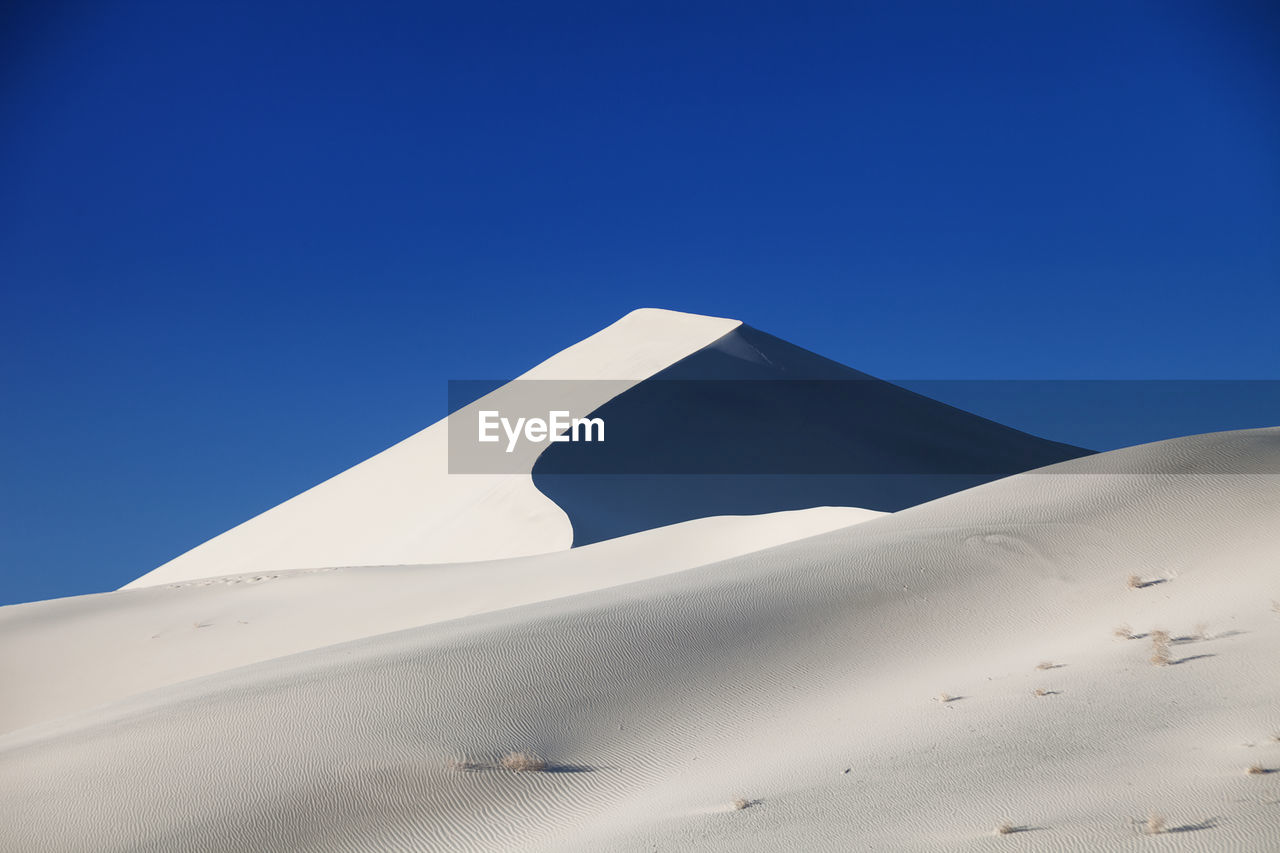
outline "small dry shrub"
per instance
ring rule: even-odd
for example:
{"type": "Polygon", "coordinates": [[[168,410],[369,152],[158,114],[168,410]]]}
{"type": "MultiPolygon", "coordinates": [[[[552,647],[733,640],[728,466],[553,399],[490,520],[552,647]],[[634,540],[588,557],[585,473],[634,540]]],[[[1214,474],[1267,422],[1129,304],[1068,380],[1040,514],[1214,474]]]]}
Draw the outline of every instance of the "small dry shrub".
{"type": "Polygon", "coordinates": [[[944,692],[935,697],[937,701],[944,704],[954,701],[957,697],[956,697],[944,692]]]}
{"type": "Polygon", "coordinates": [[[1056,668],[1057,664],[1051,661],[1043,661],[1036,665],[1036,670],[1048,670],[1056,668]]]}
{"type": "Polygon", "coordinates": [[[1127,587],[1132,590],[1143,589],[1144,583],[1141,577],[1137,575],[1130,575],[1127,580],[1127,587]]]}
{"type": "Polygon", "coordinates": [[[1253,764],[1246,768],[1245,772],[1249,775],[1263,775],[1267,773],[1267,769],[1260,764],[1253,764]]]}
{"type": "Polygon", "coordinates": [[[480,770],[484,768],[483,764],[465,759],[451,759],[447,765],[448,769],[452,771],[463,772],[480,770]]]}
{"type": "Polygon", "coordinates": [[[1124,624],[1114,629],[1113,634],[1118,638],[1128,640],[1136,638],[1132,629],[1128,624],[1124,624]]]}
{"type": "Polygon", "coordinates": [[[1038,697],[1042,697],[1050,695],[1050,691],[1049,691],[1044,688],[1037,688],[1033,691],[1033,695],[1038,697]]]}
{"type": "Polygon", "coordinates": [[[516,772],[538,772],[547,770],[547,762],[539,756],[524,752],[515,752],[506,754],[501,760],[501,764],[504,769],[516,772]]]}
{"type": "Polygon", "coordinates": [[[1006,822],[1002,822],[995,827],[992,834],[999,835],[1006,835],[1014,833],[1016,829],[1012,823],[1006,822]]]}
{"type": "Polygon", "coordinates": [[[1160,666],[1170,665],[1172,658],[1170,648],[1171,639],[1169,633],[1163,630],[1152,630],[1150,634],[1153,645],[1153,651],[1150,660],[1153,665],[1160,666]]]}
{"type": "Polygon", "coordinates": [[[1152,812],[1147,819],[1144,825],[1144,833],[1148,835],[1156,835],[1166,833],[1166,819],[1158,813],[1152,812]]]}
{"type": "Polygon", "coordinates": [[[732,800],[732,806],[734,810],[744,810],[757,804],[758,801],[740,797],[732,800]]]}

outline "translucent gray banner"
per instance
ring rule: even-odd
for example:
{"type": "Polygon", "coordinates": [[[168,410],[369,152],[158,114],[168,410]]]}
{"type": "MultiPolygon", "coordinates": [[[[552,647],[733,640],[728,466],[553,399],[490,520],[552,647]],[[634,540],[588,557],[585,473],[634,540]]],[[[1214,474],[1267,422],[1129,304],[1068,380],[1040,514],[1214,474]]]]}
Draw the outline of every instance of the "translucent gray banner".
{"type": "MultiPolygon", "coordinates": [[[[520,380],[509,381],[457,380],[449,382],[449,472],[457,474],[829,475],[999,477],[1089,455],[1096,451],[1205,432],[1280,425],[1280,380],[910,380],[897,383],[857,378],[834,380],[520,380]]],[[[1190,469],[1201,473],[1280,474],[1275,462],[1199,459],[1190,469]]],[[[1071,472],[1126,473],[1124,461],[1111,455],[1104,464],[1075,463],[1071,472]]],[[[1130,473],[1153,473],[1135,455],[1130,473]]]]}

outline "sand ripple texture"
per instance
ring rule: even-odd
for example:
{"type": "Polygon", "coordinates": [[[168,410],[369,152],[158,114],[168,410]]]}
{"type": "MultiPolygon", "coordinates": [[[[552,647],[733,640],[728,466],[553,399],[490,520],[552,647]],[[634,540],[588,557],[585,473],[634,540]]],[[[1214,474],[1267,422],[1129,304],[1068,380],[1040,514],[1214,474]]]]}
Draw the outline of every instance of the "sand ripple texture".
{"type": "MultiPolygon", "coordinates": [[[[690,569],[333,643],[200,675],[27,724],[0,737],[0,849],[11,851],[207,851],[1092,850],[1280,851],[1280,697],[1274,673],[1280,638],[1280,476],[1263,473],[1280,462],[1280,429],[1185,438],[1071,462],[968,490],[903,512],[690,569]],[[500,766],[511,751],[540,755],[546,768],[518,773],[500,766]],[[1163,642],[1167,663],[1150,662],[1163,642]]],[[[305,588],[283,578],[202,590],[305,588]]],[[[345,590],[315,573],[315,595],[345,590]]]]}

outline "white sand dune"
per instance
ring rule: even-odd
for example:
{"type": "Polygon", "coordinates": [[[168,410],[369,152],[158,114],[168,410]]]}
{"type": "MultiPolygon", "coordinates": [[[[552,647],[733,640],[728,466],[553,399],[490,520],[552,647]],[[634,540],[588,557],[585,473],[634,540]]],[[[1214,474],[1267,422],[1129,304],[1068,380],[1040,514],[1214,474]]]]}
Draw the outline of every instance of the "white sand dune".
{"type": "Polygon", "coordinates": [[[729,514],[754,514],[824,505],[853,506],[893,512],[1008,475],[1087,455],[1089,451],[1039,438],[930,399],[848,367],[746,325],[740,325],[721,338],[614,397],[592,413],[611,424],[607,443],[559,443],[539,455],[532,469],[535,486],[569,515],[576,546],[693,518],[729,514]]]}
{"type": "Polygon", "coordinates": [[[469,562],[553,552],[693,519],[726,515],[753,515],[823,506],[848,506],[894,511],[1002,476],[1079,456],[1089,452],[1031,436],[881,381],[732,320],[642,308],[405,441],[168,562],[127,585],[134,588],[215,576],[343,566],[469,562]],[[607,442],[521,443],[513,455],[498,452],[477,467],[451,464],[470,457],[449,441],[449,429],[474,428],[481,409],[492,409],[511,419],[566,411],[572,417],[603,415],[610,425],[607,442]]]}
{"type": "Polygon", "coordinates": [[[147,690],[249,664],[351,640],[615,586],[688,569],[880,517],[882,513],[851,508],[828,507],[758,516],[704,518],[561,552],[477,563],[313,569],[218,577],[0,608],[0,679],[9,698],[0,707],[0,733],[124,698],[147,690]]]}
{"type": "MultiPolygon", "coordinates": [[[[827,533],[705,564],[734,549],[718,541],[698,558],[680,560],[690,543],[667,530],[631,540],[536,558],[545,600],[422,601],[409,596],[452,595],[448,578],[388,603],[386,590],[431,576],[418,569],[362,570],[381,591],[359,592],[341,576],[282,577],[256,586],[165,587],[7,609],[6,648],[26,647],[60,669],[77,647],[100,666],[113,649],[158,687],[112,701],[85,671],[84,690],[105,703],[85,708],[73,686],[37,713],[44,718],[0,737],[0,849],[13,851],[394,850],[648,851],[653,850],[1116,850],[1259,851],[1280,849],[1280,772],[1245,774],[1244,769],[1280,770],[1280,708],[1275,679],[1280,620],[1269,602],[1280,597],[1280,475],[1280,453],[1280,429],[1202,435],[1108,453],[1018,475],[827,533]],[[153,613],[195,619],[205,603],[216,621],[236,616],[235,596],[256,609],[248,625],[185,626],[184,643],[286,625],[314,647],[278,645],[266,660],[211,673],[192,644],[189,673],[126,635],[130,625],[154,634],[153,613]],[[1120,624],[1171,633],[1171,666],[1151,665],[1151,640],[1114,637],[1120,624]],[[493,767],[508,750],[538,753],[548,772],[513,772],[493,767]],[[1144,838],[1137,823],[1155,811],[1170,832],[1144,838]],[[302,628],[295,607],[346,626],[302,628]],[[1019,832],[997,837],[991,829],[1005,820],[1019,832]],[[1129,575],[1159,582],[1130,590],[1129,575]]],[[[526,562],[476,566],[521,587],[526,562]]],[[[698,540],[744,536],[739,521],[715,522],[698,540]]],[[[779,541],[776,530],[746,547],[779,541]]]]}
{"type": "MultiPolygon", "coordinates": [[[[269,572],[308,567],[456,562],[494,559],[563,550],[572,545],[572,529],[564,512],[535,488],[529,474],[534,458],[527,459],[526,473],[457,477],[448,474],[448,420],[435,424],[371,458],[183,554],[126,585],[130,588],[236,573],[269,572]]],[[[529,380],[615,380],[581,383],[574,416],[584,415],[617,393],[700,349],[740,325],[739,321],[656,309],[638,309],[603,330],[551,357],[518,378],[529,380]]],[[[470,406],[503,409],[511,391],[501,388],[470,406]]]]}

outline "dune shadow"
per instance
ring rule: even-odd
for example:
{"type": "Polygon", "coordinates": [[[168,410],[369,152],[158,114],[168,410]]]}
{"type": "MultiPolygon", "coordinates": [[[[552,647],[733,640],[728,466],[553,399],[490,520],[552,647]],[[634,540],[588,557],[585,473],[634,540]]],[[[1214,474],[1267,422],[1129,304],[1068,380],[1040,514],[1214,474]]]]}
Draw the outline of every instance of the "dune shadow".
{"type": "Polygon", "coordinates": [[[1216,654],[1208,653],[1195,655],[1169,661],[1169,665],[1180,665],[1189,662],[1201,659],[1210,658],[1217,656],[1216,654]]]}
{"type": "Polygon", "coordinates": [[[532,472],[535,487],[570,518],[574,547],[688,520],[720,515],[751,515],[824,506],[856,507],[893,512],[1013,474],[1093,454],[1084,449],[1038,438],[942,403],[816,355],[744,324],[708,345],[616,395],[587,415],[609,423],[609,441],[553,443],[537,457],[532,472]]]}
{"type": "Polygon", "coordinates": [[[1170,641],[1171,645],[1181,645],[1200,642],[1207,642],[1223,638],[1227,638],[1247,633],[1247,631],[1233,630],[1219,633],[1213,633],[1205,632],[1174,637],[1170,641]]]}

